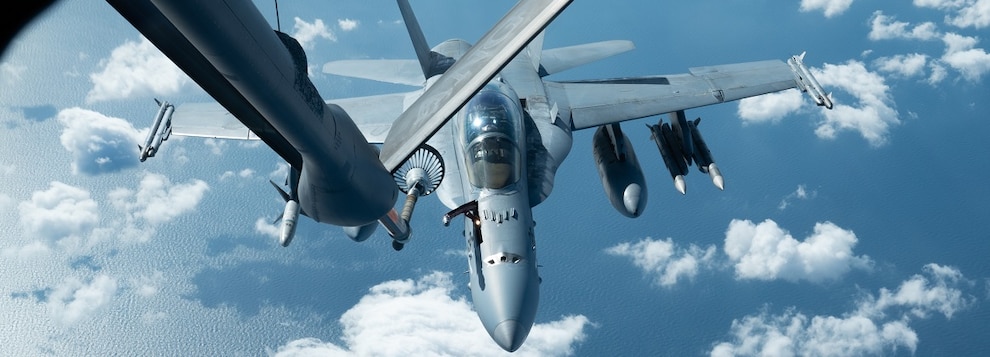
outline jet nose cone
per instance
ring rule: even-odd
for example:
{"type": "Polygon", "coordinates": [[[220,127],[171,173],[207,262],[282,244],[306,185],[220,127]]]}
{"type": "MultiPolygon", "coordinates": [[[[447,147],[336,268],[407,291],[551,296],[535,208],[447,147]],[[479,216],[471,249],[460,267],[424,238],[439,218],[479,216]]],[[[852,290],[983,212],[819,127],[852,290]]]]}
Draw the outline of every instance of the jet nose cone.
{"type": "Polygon", "coordinates": [[[494,340],[500,347],[509,352],[514,352],[521,346],[527,337],[527,333],[521,330],[519,324],[514,320],[505,320],[496,327],[492,336],[494,340]]]}
{"type": "Polygon", "coordinates": [[[633,183],[628,186],[624,192],[623,197],[623,203],[626,210],[625,215],[632,218],[636,218],[641,214],[644,207],[646,197],[641,186],[638,184],[633,183]]]}

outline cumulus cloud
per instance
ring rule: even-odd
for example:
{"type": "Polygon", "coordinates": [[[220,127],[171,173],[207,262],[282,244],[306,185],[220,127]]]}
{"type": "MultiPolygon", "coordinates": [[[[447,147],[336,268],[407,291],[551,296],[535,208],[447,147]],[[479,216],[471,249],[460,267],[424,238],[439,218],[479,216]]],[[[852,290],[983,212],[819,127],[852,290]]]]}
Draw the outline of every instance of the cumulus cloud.
{"type": "MultiPolygon", "coordinates": [[[[855,104],[844,103],[841,97],[832,99],[836,106],[831,110],[823,111],[824,118],[815,130],[817,136],[824,139],[834,139],[838,132],[846,130],[856,131],[874,146],[880,146],[886,143],[890,127],[900,123],[889,90],[882,76],[866,69],[864,63],[854,60],[839,65],[825,64],[823,69],[811,68],[812,73],[826,90],[839,89],[855,97],[855,104]]],[[[775,122],[787,115],[797,112],[803,105],[804,99],[799,91],[789,90],[740,100],[737,111],[738,115],[747,123],[775,122]]]]}
{"type": "Polygon", "coordinates": [[[852,250],[858,241],[853,231],[845,230],[830,222],[816,223],[813,234],[800,242],[770,219],[757,224],[747,220],[732,220],[726,232],[724,251],[733,265],[737,279],[748,279],[769,280],[782,279],[793,282],[804,280],[812,282],[823,282],[837,279],[852,269],[870,269],[873,263],[868,256],[854,256],[852,250]]]}
{"type": "Polygon", "coordinates": [[[972,81],[978,81],[982,76],[990,71],[990,56],[985,49],[975,47],[978,42],[978,39],[953,33],[947,33],[943,38],[946,48],[945,54],[942,56],[941,61],[950,67],[960,72],[965,79],[972,81]]]}
{"type": "Polygon", "coordinates": [[[967,283],[958,269],[929,263],[923,268],[924,275],[916,275],[901,284],[899,288],[893,291],[883,288],[876,296],[870,295],[860,300],[856,309],[841,316],[808,316],[792,308],[779,315],[772,315],[766,311],[732,321],[730,332],[730,341],[716,343],[710,352],[711,356],[757,355],[768,356],[782,356],[805,355],[828,356],[877,355],[894,354],[902,348],[913,354],[919,342],[917,334],[909,325],[915,318],[927,318],[933,313],[940,313],[947,318],[971,305],[974,299],[965,296],[959,286],[967,283]]]}
{"type": "Polygon", "coordinates": [[[820,10],[824,12],[825,17],[829,18],[842,13],[848,9],[854,0],[801,0],[800,11],[805,12],[820,10]]]}
{"type": "Polygon", "coordinates": [[[308,23],[298,17],[294,17],[294,32],[291,36],[296,39],[304,49],[312,49],[317,39],[322,38],[331,41],[335,41],[337,40],[335,35],[325,24],[321,19],[316,19],[313,23],[308,23]]]}
{"type": "Polygon", "coordinates": [[[893,101],[883,77],[876,73],[867,70],[863,63],[855,60],[850,60],[841,65],[826,64],[822,70],[812,69],[813,74],[825,88],[837,88],[852,95],[855,99],[854,105],[844,103],[840,100],[835,100],[835,106],[832,110],[824,111],[825,120],[821,122],[815,132],[820,138],[833,139],[839,131],[848,130],[858,131],[872,146],[880,146],[886,143],[890,126],[899,124],[898,113],[893,107],[893,101]]]}
{"type": "Polygon", "coordinates": [[[804,99],[801,92],[795,89],[779,92],[771,93],[753,97],[745,98],[739,101],[738,106],[737,113],[745,124],[746,123],[777,122],[785,116],[798,111],[804,103],[804,99]]]}
{"type": "Polygon", "coordinates": [[[879,40],[902,39],[932,40],[937,39],[940,35],[935,24],[931,22],[925,22],[912,27],[910,23],[897,21],[895,17],[886,15],[881,11],[875,11],[870,20],[871,29],[868,38],[875,41],[879,40]]]}
{"type": "MultiPolygon", "coordinates": [[[[454,289],[450,273],[433,272],[416,280],[403,280],[389,281],[376,285],[353,307],[341,316],[343,346],[313,338],[306,338],[292,341],[278,348],[275,356],[313,356],[320,355],[367,356],[505,355],[503,351],[489,337],[469,303],[462,297],[452,297],[454,289]]],[[[525,344],[512,355],[531,356],[570,355],[574,353],[573,346],[585,338],[584,330],[590,323],[585,316],[567,316],[554,322],[535,324],[525,344]]]]}
{"type": "Polygon", "coordinates": [[[116,279],[105,275],[100,275],[87,282],[73,277],[66,279],[52,290],[47,299],[46,304],[54,320],[64,326],[69,326],[92,315],[109,303],[116,294],[118,288],[116,279]]]}
{"type": "Polygon", "coordinates": [[[112,117],[108,117],[96,112],[76,107],[62,110],[58,113],[57,118],[62,127],[62,133],[60,139],[62,146],[71,153],[73,160],[72,167],[74,173],[81,173],[91,175],[115,172],[135,166],[139,162],[137,147],[139,143],[141,134],[128,122],[122,119],[112,117]]]}
{"type": "Polygon", "coordinates": [[[30,200],[19,203],[20,224],[30,242],[23,246],[5,248],[2,252],[4,257],[30,258],[48,252],[54,247],[72,255],[82,254],[110,238],[119,238],[125,241],[144,242],[154,234],[156,227],[194,209],[208,188],[205,182],[194,180],[184,184],[173,184],[163,175],[145,173],[136,191],[126,188],[113,189],[108,195],[111,206],[116,211],[106,219],[101,219],[99,206],[87,190],[53,181],[48,189],[34,192],[30,200]]]}
{"type": "Polygon", "coordinates": [[[647,274],[655,276],[655,283],[660,286],[667,287],[674,285],[683,278],[691,280],[698,274],[700,269],[712,266],[716,251],[715,245],[703,248],[692,244],[686,249],[676,247],[670,238],[663,240],[656,240],[647,238],[635,243],[625,242],[609,248],[604,251],[614,256],[627,257],[633,259],[633,264],[642,269],[647,274]]]}
{"type": "Polygon", "coordinates": [[[165,95],[177,93],[185,84],[190,82],[190,78],[163,54],[146,38],[142,37],[140,42],[128,41],[113,50],[109,58],[102,61],[102,72],[90,74],[90,79],[94,86],[87,95],[86,99],[87,103],[109,100],[124,99],[137,95],[165,95]]]}
{"type": "Polygon", "coordinates": [[[985,27],[990,26],[990,0],[914,0],[914,6],[939,9],[948,12],[944,22],[961,28],[972,27],[979,29],[985,27]]]}
{"type": "Polygon", "coordinates": [[[338,19],[338,25],[342,31],[348,32],[351,31],[356,30],[359,25],[359,21],[345,18],[346,19],[338,19]]]}
{"type": "Polygon", "coordinates": [[[158,225],[170,221],[176,217],[195,209],[209,187],[203,180],[193,180],[187,183],[173,184],[168,178],[163,175],[145,172],[136,191],[125,188],[119,188],[110,192],[109,196],[112,206],[125,213],[130,223],[146,222],[152,225],[158,225]]]}
{"type": "Polygon", "coordinates": [[[888,57],[883,57],[874,61],[874,65],[881,71],[895,74],[904,77],[914,77],[923,74],[925,68],[928,63],[928,56],[923,54],[914,53],[906,55],[896,55],[888,57]]]}
{"type": "Polygon", "coordinates": [[[255,223],[255,231],[260,234],[274,238],[279,238],[281,233],[281,228],[278,226],[270,222],[270,220],[264,217],[259,217],[255,223]]]}
{"type": "Polygon", "coordinates": [[[28,237],[41,242],[56,243],[70,238],[79,239],[89,234],[99,222],[98,203],[91,198],[88,191],[56,181],[51,183],[47,190],[35,191],[32,195],[30,200],[19,203],[20,223],[28,237]]]}

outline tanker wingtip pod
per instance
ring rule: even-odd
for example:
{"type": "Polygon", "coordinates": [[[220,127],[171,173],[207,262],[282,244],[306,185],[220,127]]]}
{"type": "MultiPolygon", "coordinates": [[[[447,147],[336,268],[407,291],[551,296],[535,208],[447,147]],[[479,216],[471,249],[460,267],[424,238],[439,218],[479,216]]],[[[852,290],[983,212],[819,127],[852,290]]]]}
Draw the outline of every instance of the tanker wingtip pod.
{"type": "Polygon", "coordinates": [[[175,107],[166,101],[161,101],[155,99],[156,104],[158,104],[159,108],[153,121],[152,125],[149,129],[148,135],[144,142],[144,145],[139,145],[140,155],[139,159],[142,163],[150,157],[154,157],[159,149],[163,141],[167,140],[171,132],[171,118],[175,107]]]}

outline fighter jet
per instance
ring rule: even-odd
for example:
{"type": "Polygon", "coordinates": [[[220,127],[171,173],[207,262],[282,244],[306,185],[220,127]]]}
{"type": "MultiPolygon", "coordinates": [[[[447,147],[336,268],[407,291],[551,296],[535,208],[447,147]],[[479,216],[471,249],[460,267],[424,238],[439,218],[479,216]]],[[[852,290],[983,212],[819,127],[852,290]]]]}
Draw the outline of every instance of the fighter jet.
{"type": "Polygon", "coordinates": [[[463,40],[448,40],[430,47],[407,0],[397,1],[417,57],[409,60],[348,60],[325,63],[325,73],[415,86],[411,91],[323,101],[306,75],[305,56],[295,39],[271,29],[251,4],[236,0],[193,2],[162,0],[107,0],[219,102],[178,104],[170,116],[174,135],[263,140],[291,165],[286,191],[275,185],[287,203],[283,220],[282,244],[287,246],[299,213],[320,222],[343,226],[348,236],[359,242],[373,235],[378,223],[386,229],[397,251],[408,242],[408,224],[418,198],[434,193],[451,210],[441,217],[446,226],[462,215],[471,295],[481,322],[495,343],[506,351],[515,351],[524,343],[535,321],[541,282],[537,265],[535,224],[532,208],[545,200],[552,191],[556,170],[571,150],[573,130],[596,129],[591,145],[605,194],[619,213],[633,218],[643,214],[647,195],[645,179],[632,146],[620,123],[671,113],[673,120],[650,128],[676,185],[690,163],[697,164],[722,189],[724,180],[698,130],[699,120],[687,121],[683,110],[794,88],[807,92],[818,105],[831,108],[831,101],[797,55],[786,62],[775,60],[693,68],[682,74],[555,82],[550,75],[634,49],[630,41],[609,41],[543,50],[544,29],[572,0],[522,0],[473,45],[463,40]],[[407,195],[400,214],[394,208],[398,190],[407,195]],[[342,212],[343,206],[356,208],[354,212],[342,212]]]}

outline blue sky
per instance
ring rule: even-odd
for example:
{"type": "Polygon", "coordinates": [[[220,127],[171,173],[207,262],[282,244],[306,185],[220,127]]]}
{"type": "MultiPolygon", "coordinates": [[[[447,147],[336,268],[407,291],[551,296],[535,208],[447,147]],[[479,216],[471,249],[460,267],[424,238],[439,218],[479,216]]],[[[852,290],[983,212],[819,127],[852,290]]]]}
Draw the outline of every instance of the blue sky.
{"type": "MultiPolygon", "coordinates": [[[[688,195],[677,194],[643,123],[655,123],[654,117],[624,124],[648,179],[650,200],[643,216],[630,220],[614,211],[602,192],[591,155],[591,132],[575,132],[573,150],[558,172],[553,195],[534,210],[543,284],[537,325],[518,355],[973,355],[990,349],[987,326],[990,268],[984,261],[990,245],[987,133],[990,6],[989,0],[917,0],[897,3],[860,0],[702,1],[669,4],[649,1],[623,3],[575,2],[547,29],[546,48],[615,39],[633,40],[637,50],[556,75],[553,79],[587,79],[687,72],[687,67],[789,57],[804,51],[820,82],[835,94],[836,109],[825,112],[794,91],[688,111],[688,117],[704,117],[700,127],[726,179],[726,191],[717,191],[702,173],[687,175],[688,195]]],[[[393,252],[383,232],[360,244],[348,240],[339,229],[303,219],[291,247],[279,248],[271,222],[281,211],[280,199],[265,181],[282,181],[286,168],[276,154],[260,144],[172,137],[156,157],[139,164],[136,152],[156,110],[153,97],[176,103],[211,100],[104,2],[59,2],[27,28],[0,59],[0,344],[4,355],[138,355],[154,351],[168,355],[501,355],[471,309],[461,233],[439,223],[445,208],[434,199],[424,199],[416,212],[413,241],[400,253],[393,252]]],[[[296,36],[308,51],[312,79],[325,97],[347,97],[410,89],[320,73],[323,62],[342,59],[415,57],[393,1],[305,1],[280,4],[282,30],[296,36]]],[[[453,37],[476,41],[513,2],[412,2],[430,43],[453,37]]],[[[258,2],[263,13],[275,23],[270,2],[258,2]]]]}

